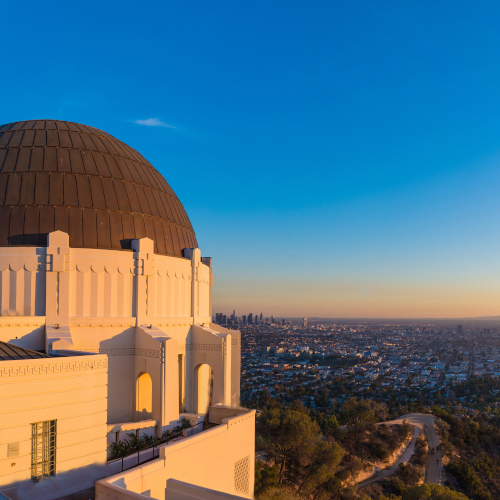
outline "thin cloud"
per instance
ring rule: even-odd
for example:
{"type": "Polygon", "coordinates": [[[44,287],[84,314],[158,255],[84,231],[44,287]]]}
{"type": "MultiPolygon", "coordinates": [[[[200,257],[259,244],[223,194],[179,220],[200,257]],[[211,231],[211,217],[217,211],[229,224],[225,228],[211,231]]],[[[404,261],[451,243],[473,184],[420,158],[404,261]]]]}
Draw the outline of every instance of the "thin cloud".
{"type": "Polygon", "coordinates": [[[152,127],[162,127],[175,129],[176,127],[160,120],[157,118],[147,118],[149,119],[141,120],[133,120],[133,124],[134,123],[145,126],[152,127]]]}

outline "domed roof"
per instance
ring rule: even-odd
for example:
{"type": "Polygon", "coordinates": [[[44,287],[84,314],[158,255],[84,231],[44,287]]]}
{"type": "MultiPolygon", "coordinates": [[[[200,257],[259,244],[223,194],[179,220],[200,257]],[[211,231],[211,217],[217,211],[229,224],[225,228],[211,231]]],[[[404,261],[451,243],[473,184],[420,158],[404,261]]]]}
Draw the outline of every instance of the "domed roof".
{"type": "Polygon", "coordinates": [[[57,229],[69,233],[70,246],[118,250],[131,248],[131,240],[146,237],[154,240],[156,253],[180,257],[183,249],[197,247],[195,233],[182,204],[161,174],[135,150],[107,133],[92,127],[64,121],[41,120],[37,121],[23,121],[0,126],[0,246],[46,246],[47,234],[57,229]]]}

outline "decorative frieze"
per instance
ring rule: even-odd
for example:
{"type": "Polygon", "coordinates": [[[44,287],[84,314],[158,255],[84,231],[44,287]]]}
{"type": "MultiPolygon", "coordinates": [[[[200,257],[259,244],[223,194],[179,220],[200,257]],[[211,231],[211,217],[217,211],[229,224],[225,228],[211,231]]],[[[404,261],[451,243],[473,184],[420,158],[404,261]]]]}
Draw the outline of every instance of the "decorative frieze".
{"type": "Polygon", "coordinates": [[[178,351],[196,350],[217,351],[221,351],[221,345],[219,344],[197,344],[188,343],[184,344],[179,344],[178,347],[178,351]]]}
{"type": "Polygon", "coordinates": [[[27,376],[50,374],[54,374],[95,369],[107,369],[107,359],[101,359],[99,360],[66,361],[59,363],[43,363],[29,364],[27,363],[23,365],[11,366],[3,362],[0,365],[0,378],[10,377],[27,376]]]}
{"type": "Polygon", "coordinates": [[[0,328],[3,327],[40,327],[45,325],[45,322],[37,323],[28,322],[24,323],[2,323],[4,322],[0,323],[0,328]]]}
{"type": "Polygon", "coordinates": [[[105,348],[95,349],[77,348],[85,352],[94,353],[105,354],[109,356],[116,356],[135,355],[156,358],[160,358],[160,351],[156,350],[136,348],[105,348]]]}

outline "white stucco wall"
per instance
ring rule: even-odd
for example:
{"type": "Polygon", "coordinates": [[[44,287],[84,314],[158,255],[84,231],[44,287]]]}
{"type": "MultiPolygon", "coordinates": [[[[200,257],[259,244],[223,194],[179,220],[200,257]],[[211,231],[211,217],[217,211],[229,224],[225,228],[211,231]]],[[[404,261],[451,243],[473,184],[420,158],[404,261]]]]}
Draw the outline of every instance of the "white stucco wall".
{"type": "MultiPolygon", "coordinates": [[[[157,436],[178,423],[180,413],[197,411],[195,371],[200,364],[209,364],[214,374],[212,404],[239,405],[240,351],[241,345],[239,332],[231,332],[211,323],[211,292],[213,280],[210,258],[202,260],[199,249],[186,250],[186,258],[177,258],[154,254],[152,241],[147,238],[132,241],[133,251],[70,248],[67,234],[57,231],[49,235],[47,248],[21,247],[0,248],[0,340],[33,350],[43,350],[55,354],[76,351],[96,353],[96,356],[76,356],[69,366],[66,358],[28,361],[41,366],[67,366],[72,368],[27,371],[18,379],[1,375],[14,361],[0,361],[0,485],[29,495],[37,487],[37,498],[50,498],[50,483],[58,492],[86,484],[93,478],[109,475],[110,465],[105,465],[107,450],[107,424],[132,423],[142,418],[136,414],[136,380],[141,373],[146,372],[152,380],[152,419],[158,422],[155,432],[157,436]],[[25,432],[37,420],[58,420],[58,477],[36,485],[30,481],[30,438],[25,432]],[[6,446],[11,439],[19,439],[22,455],[15,463],[8,460],[6,446]],[[94,364],[92,368],[83,369],[82,360],[88,357],[94,364]],[[59,482],[67,482],[66,489],[56,487],[59,482]],[[106,363],[98,370],[94,360],[106,363]]],[[[210,446],[221,446],[228,459],[220,466],[233,468],[231,461],[245,440],[229,445],[233,432],[228,425],[206,435],[214,440],[210,446]]],[[[172,463],[196,455],[192,443],[174,459],[172,463]]],[[[206,457],[208,444],[199,439],[201,455],[206,457]]],[[[253,449],[253,426],[248,444],[253,449]]],[[[170,460],[170,450],[163,460],[170,460]]]]}
{"type": "Polygon", "coordinates": [[[0,490],[10,489],[24,482],[24,486],[19,489],[26,494],[19,498],[38,498],[37,493],[58,482],[64,482],[65,473],[75,469],[102,465],[106,464],[107,438],[107,378],[108,364],[106,355],[86,355],[82,356],[4,361],[0,361],[0,490]],[[56,420],[56,470],[57,476],[35,484],[31,482],[31,423],[56,420]],[[9,457],[8,444],[19,443],[19,455],[9,457]]]}
{"type": "Polygon", "coordinates": [[[174,443],[162,446],[160,450],[160,458],[147,464],[97,482],[96,487],[96,500],[105,500],[110,497],[119,499],[136,498],[134,494],[142,494],[158,500],[166,499],[167,480],[174,479],[197,486],[246,498],[253,498],[254,486],[255,444],[255,411],[251,410],[241,415],[223,420],[222,424],[212,429],[174,443]]]}

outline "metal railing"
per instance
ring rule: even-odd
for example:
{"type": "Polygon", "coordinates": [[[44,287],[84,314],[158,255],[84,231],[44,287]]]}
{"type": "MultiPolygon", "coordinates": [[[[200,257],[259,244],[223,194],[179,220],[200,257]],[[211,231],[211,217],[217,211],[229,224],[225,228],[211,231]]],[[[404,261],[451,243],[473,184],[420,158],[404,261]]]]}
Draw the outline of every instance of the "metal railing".
{"type": "Polygon", "coordinates": [[[151,445],[149,445],[139,449],[136,451],[120,458],[107,463],[112,463],[121,460],[122,464],[121,472],[132,468],[144,463],[147,463],[155,458],[155,448],[174,440],[178,440],[184,435],[185,431],[191,431],[191,435],[196,434],[203,431],[203,426],[204,422],[202,421],[194,426],[188,427],[177,433],[169,436],[158,441],[151,445]],[[137,454],[137,463],[134,464],[124,469],[124,461],[135,456],[133,455],[137,454]],[[152,449],[152,456],[140,462],[140,453],[150,449],[152,449]]]}

